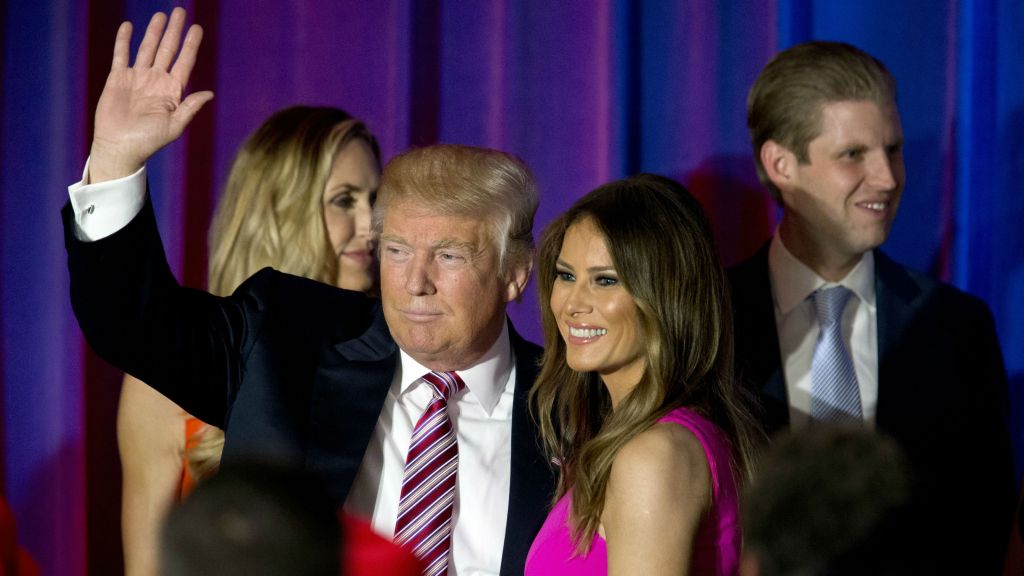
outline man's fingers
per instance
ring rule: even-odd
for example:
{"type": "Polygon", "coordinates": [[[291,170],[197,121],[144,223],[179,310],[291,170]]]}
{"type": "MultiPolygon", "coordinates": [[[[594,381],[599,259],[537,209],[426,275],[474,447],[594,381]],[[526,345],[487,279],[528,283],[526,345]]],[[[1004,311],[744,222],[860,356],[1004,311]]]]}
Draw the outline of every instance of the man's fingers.
{"type": "Polygon", "coordinates": [[[156,51],[160,41],[167,18],[165,14],[158,12],[153,15],[148,25],[144,36],[139,47],[133,67],[152,67],[156,51]]]}
{"type": "Polygon", "coordinates": [[[182,49],[170,73],[184,88],[187,84],[195,64],[198,52],[203,36],[203,30],[201,26],[194,24],[189,29],[185,37],[182,49]]]}
{"type": "Polygon", "coordinates": [[[177,53],[185,20],[185,10],[180,7],[175,7],[171,14],[168,25],[161,38],[155,56],[153,66],[161,70],[168,70],[177,53]]]}
{"type": "Polygon", "coordinates": [[[121,68],[127,68],[129,63],[129,49],[132,30],[132,24],[129,22],[123,22],[118,29],[115,41],[111,66],[111,71],[121,68]]]}
{"type": "Polygon", "coordinates": [[[174,133],[180,135],[203,106],[208,102],[213,99],[214,95],[212,91],[207,90],[191,94],[183,100],[174,112],[171,120],[174,133]]]}

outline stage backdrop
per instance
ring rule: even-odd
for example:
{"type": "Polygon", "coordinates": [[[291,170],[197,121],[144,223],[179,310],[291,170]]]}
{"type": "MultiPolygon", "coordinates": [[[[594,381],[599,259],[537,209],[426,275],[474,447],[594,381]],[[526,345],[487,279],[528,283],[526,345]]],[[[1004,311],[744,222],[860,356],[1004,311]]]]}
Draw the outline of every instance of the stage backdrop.
{"type": "MultiPolygon", "coordinates": [[[[713,220],[726,265],[752,253],[774,228],[775,206],[756,180],[744,120],[745,93],[761,67],[778,49],[813,38],[851,41],[886,61],[899,81],[908,177],[900,215],[886,249],[897,259],[947,280],[987,301],[995,315],[1011,379],[1014,432],[1019,466],[1024,437],[1024,192],[1024,4],[1015,0],[693,1],[414,0],[253,2],[249,0],[191,0],[184,5],[207,32],[192,86],[217,92],[182,139],[149,163],[149,177],[169,259],[182,282],[199,288],[205,283],[206,228],[233,153],[247,134],[275,109],[298,103],[337,105],[366,120],[389,158],[412,145],[452,142],[500,148],[522,156],[535,171],[543,196],[536,231],[579,196],[604,181],[644,170],[681,179],[703,202],[713,220]]],[[[2,489],[18,517],[20,537],[49,574],[119,573],[118,478],[114,418],[120,375],[90,354],[70,312],[59,210],[66,200],[66,186],[79,178],[88,149],[92,109],[108,69],[114,31],[124,18],[136,24],[132,53],[151,12],[173,8],[172,3],[154,0],[11,0],[0,4],[2,88],[0,275],[2,489]]],[[[520,330],[540,340],[533,293],[510,312],[520,330]]]]}

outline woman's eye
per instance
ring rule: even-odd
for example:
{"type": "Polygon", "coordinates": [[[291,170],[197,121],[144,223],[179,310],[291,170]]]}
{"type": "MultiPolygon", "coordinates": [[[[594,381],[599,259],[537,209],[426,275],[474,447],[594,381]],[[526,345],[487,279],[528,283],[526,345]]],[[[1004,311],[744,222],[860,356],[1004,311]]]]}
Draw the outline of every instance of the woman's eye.
{"type": "Polygon", "coordinates": [[[576,279],[571,273],[563,271],[557,271],[556,274],[556,279],[560,281],[567,282],[572,282],[576,279]]]}
{"type": "Polygon", "coordinates": [[[337,207],[344,209],[349,209],[353,207],[355,203],[355,199],[352,195],[345,194],[336,196],[331,199],[331,204],[337,207]]]}
{"type": "Polygon", "coordinates": [[[618,284],[618,279],[613,277],[602,276],[595,279],[595,283],[600,286],[604,287],[611,286],[618,284]]]}

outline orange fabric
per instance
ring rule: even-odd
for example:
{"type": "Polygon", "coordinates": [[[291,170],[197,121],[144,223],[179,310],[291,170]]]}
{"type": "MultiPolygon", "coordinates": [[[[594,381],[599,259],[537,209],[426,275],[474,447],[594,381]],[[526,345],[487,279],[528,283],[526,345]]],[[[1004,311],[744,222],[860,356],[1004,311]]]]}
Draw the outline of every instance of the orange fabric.
{"type": "Polygon", "coordinates": [[[409,551],[380,536],[373,531],[369,523],[341,512],[339,516],[342,523],[344,544],[342,550],[342,560],[343,574],[350,576],[365,576],[385,574],[395,576],[417,576],[422,573],[423,568],[418,558],[409,551]]]}
{"type": "Polygon", "coordinates": [[[182,461],[182,474],[179,493],[179,499],[182,499],[194,489],[196,482],[189,471],[188,460],[189,453],[198,443],[200,439],[200,433],[207,425],[195,417],[187,416],[184,427],[185,441],[185,448],[182,461]]]}

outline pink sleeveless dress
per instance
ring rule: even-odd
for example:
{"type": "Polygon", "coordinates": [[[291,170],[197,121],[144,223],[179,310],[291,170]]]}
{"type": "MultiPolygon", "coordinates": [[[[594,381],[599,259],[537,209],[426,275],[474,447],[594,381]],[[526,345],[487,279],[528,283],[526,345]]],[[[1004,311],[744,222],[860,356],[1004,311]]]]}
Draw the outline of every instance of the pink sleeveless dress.
{"type": "MultiPolygon", "coordinates": [[[[674,422],[692,431],[702,444],[708,461],[712,485],[712,504],[710,510],[702,520],[696,537],[690,574],[700,576],[732,576],[737,574],[741,542],[737,487],[731,465],[731,450],[729,441],[723,432],[709,420],[686,408],[678,408],[665,415],[658,422],[674,422]]],[[[599,535],[595,535],[591,549],[585,556],[575,556],[567,521],[571,499],[571,490],[559,500],[551,511],[531,546],[525,565],[525,576],[540,576],[552,574],[571,576],[598,576],[607,574],[607,543],[599,535]]]]}

